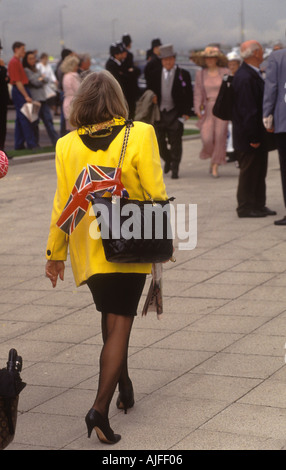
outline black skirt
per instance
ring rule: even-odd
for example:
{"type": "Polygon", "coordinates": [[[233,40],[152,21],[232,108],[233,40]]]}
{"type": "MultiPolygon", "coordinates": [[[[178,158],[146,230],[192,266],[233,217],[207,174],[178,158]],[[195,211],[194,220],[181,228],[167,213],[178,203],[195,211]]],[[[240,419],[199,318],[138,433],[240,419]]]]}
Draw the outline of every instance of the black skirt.
{"type": "Polygon", "coordinates": [[[136,316],[139,302],[146,280],[146,274],[136,273],[108,273],[104,274],[96,274],[92,276],[87,280],[87,284],[93,296],[94,302],[98,311],[104,313],[110,313],[128,316],[136,316]]]}

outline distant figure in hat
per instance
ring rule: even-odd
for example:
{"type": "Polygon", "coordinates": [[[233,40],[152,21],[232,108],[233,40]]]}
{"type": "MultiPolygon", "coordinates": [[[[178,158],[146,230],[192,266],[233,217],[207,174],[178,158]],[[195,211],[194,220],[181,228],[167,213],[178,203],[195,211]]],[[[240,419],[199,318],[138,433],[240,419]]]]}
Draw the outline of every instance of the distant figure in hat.
{"type": "Polygon", "coordinates": [[[228,68],[230,72],[231,75],[234,76],[238,69],[241,64],[241,58],[239,54],[237,52],[233,51],[227,54],[228,68]]]}
{"type": "Polygon", "coordinates": [[[157,38],[152,40],[151,45],[151,49],[148,50],[146,55],[147,63],[144,70],[144,77],[145,75],[147,89],[150,88],[149,84],[152,79],[153,73],[162,68],[161,61],[160,56],[159,58],[160,47],[162,44],[160,39],[158,38],[157,38]]]}
{"type": "Polygon", "coordinates": [[[134,66],[134,62],[133,53],[131,52],[132,44],[132,40],[130,35],[128,34],[126,34],[122,36],[122,43],[126,51],[126,57],[124,60],[124,64],[126,68],[133,68],[134,66]]]}
{"type": "Polygon", "coordinates": [[[124,92],[129,108],[129,118],[134,119],[135,112],[136,102],[140,95],[139,90],[138,83],[138,79],[140,75],[140,69],[135,66],[132,51],[131,53],[132,41],[130,34],[125,34],[122,38],[122,42],[124,47],[126,51],[126,56],[123,60],[122,64],[122,68],[125,78],[125,88],[124,92]]]}
{"type": "Polygon", "coordinates": [[[156,69],[150,78],[149,87],[155,94],[160,110],[160,121],[155,124],[155,128],[159,145],[160,155],[165,163],[164,170],[165,174],[172,170],[172,178],[178,178],[180,161],[182,156],[182,139],[184,126],[183,124],[190,116],[192,112],[193,98],[191,79],[189,72],[176,65],[176,56],[172,45],[165,45],[160,47],[160,52],[159,56],[162,64],[161,68],[156,69]]]}
{"type": "Polygon", "coordinates": [[[126,86],[124,74],[124,71],[122,67],[122,63],[124,59],[126,56],[126,51],[122,43],[113,43],[110,47],[110,56],[106,63],[105,67],[114,77],[119,83],[120,84],[122,89],[124,90],[126,86]]]}
{"type": "Polygon", "coordinates": [[[210,173],[214,178],[218,178],[218,166],[226,163],[227,121],[224,121],[214,116],[212,111],[221,86],[224,75],[228,73],[226,56],[215,46],[207,46],[204,51],[192,55],[191,58],[196,64],[202,67],[196,74],[194,93],[194,100],[195,112],[199,118],[198,125],[201,131],[202,147],[200,154],[200,159],[210,159],[211,163],[210,168],[210,173]]]}

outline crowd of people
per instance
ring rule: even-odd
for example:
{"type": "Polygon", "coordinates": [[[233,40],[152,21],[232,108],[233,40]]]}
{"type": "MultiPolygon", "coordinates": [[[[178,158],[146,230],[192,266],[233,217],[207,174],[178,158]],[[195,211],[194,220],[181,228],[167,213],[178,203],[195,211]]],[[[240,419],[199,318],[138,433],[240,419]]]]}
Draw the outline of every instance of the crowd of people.
{"type": "Polygon", "coordinates": [[[79,85],[82,73],[90,67],[91,61],[89,54],[79,55],[68,49],[64,49],[55,72],[49,63],[49,57],[47,53],[42,53],[39,58],[36,50],[26,50],[24,43],[17,41],[12,45],[13,55],[6,68],[4,61],[0,59],[0,96],[1,104],[0,149],[4,150],[7,128],[7,108],[11,98],[16,112],[14,143],[15,151],[27,148],[32,150],[40,147],[39,136],[39,121],[43,122],[52,145],[56,145],[57,140],[70,130],[68,117],[69,105],[79,85]],[[60,133],[55,130],[53,116],[58,114],[58,107],[60,107],[61,123],[60,133]],[[31,117],[28,116],[26,104],[30,104],[31,117]],[[35,116],[33,112],[37,103],[37,110],[35,116]],[[11,87],[11,97],[8,88],[9,83],[11,87]]]}
{"type": "MultiPolygon", "coordinates": [[[[266,204],[266,182],[269,151],[277,149],[279,156],[284,203],[286,208],[286,115],[285,88],[286,52],[281,43],[276,45],[265,63],[263,46],[257,40],[247,40],[240,45],[240,54],[232,52],[226,56],[215,46],[207,46],[204,51],[192,55],[192,60],[203,68],[196,73],[194,100],[194,105],[203,146],[199,156],[203,159],[210,159],[211,163],[210,172],[214,178],[218,177],[218,167],[228,161],[236,161],[239,168],[239,174],[237,192],[237,215],[241,218],[257,218],[277,215],[276,211],[268,208],[266,204]],[[214,115],[213,110],[215,104],[224,80],[228,80],[229,76],[233,79],[229,81],[232,91],[232,101],[231,105],[232,117],[230,121],[220,119],[214,115]]],[[[275,225],[286,226],[286,218],[274,221],[275,225]]]]}
{"type": "Polygon", "coordinates": [[[146,64],[144,70],[144,76],[146,83],[146,91],[142,94],[138,85],[138,79],[140,75],[140,70],[134,63],[133,55],[131,51],[132,41],[130,35],[124,35],[121,42],[110,45],[110,56],[106,64],[106,69],[118,80],[124,93],[129,109],[129,118],[142,121],[153,125],[155,129],[161,157],[164,162],[164,173],[171,171],[173,179],[177,179],[179,175],[179,167],[182,156],[182,139],[185,121],[192,115],[193,101],[193,91],[191,77],[188,71],[180,68],[176,62],[176,53],[171,44],[163,44],[159,38],[152,39],[150,48],[146,53],[146,64]]]}
{"type": "MultiPolygon", "coordinates": [[[[171,44],[163,45],[159,38],[152,40],[150,49],[146,55],[147,64],[144,71],[147,91],[139,98],[135,91],[129,99],[125,93],[131,112],[130,118],[140,119],[154,125],[159,146],[160,156],[164,163],[164,173],[172,172],[172,178],[179,178],[179,168],[182,156],[182,138],[185,121],[194,114],[198,119],[198,125],[202,142],[200,158],[210,160],[210,172],[213,178],[219,178],[219,166],[234,160],[239,170],[237,194],[237,215],[241,218],[263,217],[276,215],[276,211],[268,208],[266,204],[266,181],[269,150],[278,149],[284,202],[286,208],[286,123],[285,94],[283,76],[286,66],[286,51],[281,43],[275,45],[271,54],[266,63],[264,59],[264,49],[258,41],[253,40],[244,42],[240,47],[240,54],[233,52],[224,55],[217,45],[209,45],[202,51],[191,55],[191,60],[201,68],[196,72],[195,82],[192,86],[191,75],[176,63],[176,54],[171,44]],[[213,109],[223,81],[230,76],[233,93],[232,119],[227,121],[214,116],[213,109]]],[[[124,65],[126,51],[123,42],[110,51],[111,57],[106,66],[120,82],[123,90],[129,89],[128,73],[132,73],[136,84],[137,73],[132,54],[128,51],[129,70],[124,65]]],[[[275,225],[286,225],[286,216],[282,219],[275,221],[275,225]]],[[[131,44],[131,39],[128,35],[128,48],[131,44]]]]}
{"type": "MultiPolygon", "coordinates": [[[[111,45],[105,67],[120,84],[129,109],[128,118],[152,124],[155,130],[165,174],[171,172],[171,178],[178,178],[182,152],[182,139],[185,121],[192,115],[196,116],[202,142],[200,158],[210,160],[209,173],[215,178],[219,178],[219,167],[230,161],[235,161],[239,171],[237,198],[237,213],[239,217],[260,217],[276,213],[266,207],[266,184],[267,164],[270,136],[275,134],[275,147],[279,152],[283,193],[286,207],[286,163],[284,138],[285,116],[282,80],[277,84],[274,78],[279,66],[284,71],[285,51],[280,43],[274,46],[268,62],[269,70],[261,66],[263,59],[263,48],[256,40],[241,44],[241,53],[231,52],[225,56],[216,45],[209,45],[202,51],[192,54],[190,59],[200,67],[192,84],[190,73],[176,62],[176,54],[172,44],[163,44],[159,38],[153,39],[146,54],[144,73],[146,92],[139,88],[138,80],[142,72],[135,63],[132,51],[132,37],[128,34],[124,34],[121,41],[111,45]],[[232,85],[234,92],[233,117],[231,121],[221,120],[213,114],[213,108],[222,83],[227,75],[233,78],[232,85]],[[273,59],[279,56],[279,64],[273,59]],[[279,103],[272,103],[276,98],[279,103]]],[[[26,51],[23,43],[16,41],[13,45],[13,56],[7,67],[0,61],[0,149],[4,150],[6,132],[8,93],[8,83],[12,84],[12,98],[16,111],[15,134],[15,149],[27,148],[32,149],[39,147],[39,120],[43,121],[52,144],[56,144],[57,140],[73,129],[69,119],[71,103],[83,79],[90,71],[91,59],[88,54],[80,55],[69,49],[63,49],[55,72],[48,62],[48,55],[44,52],[38,59],[36,51],[26,51]],[[22,113],[23,104],[40,102],[39,117],[32,122],[22,113]],[[61,123],[59,133],[54,128],[52,113],[60,109],[61,123]]],[[[286,218],[276,223],[286,225],[286,218]]]]}

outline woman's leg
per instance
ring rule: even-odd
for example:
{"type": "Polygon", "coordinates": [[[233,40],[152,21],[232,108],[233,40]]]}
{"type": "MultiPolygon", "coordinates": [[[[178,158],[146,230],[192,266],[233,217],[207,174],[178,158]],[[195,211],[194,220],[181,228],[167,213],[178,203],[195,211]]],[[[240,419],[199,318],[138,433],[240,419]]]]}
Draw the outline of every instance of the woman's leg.
{"type": "MultiPolygon", "coordinates": [[[[118,381],[120,390],[129,390],[131,383],[128,370],[128,349],[127,349],[124,361],[122,368],[121,374],[118,381]]],[[[101,321],[102,335],[103,343],[107,342],[106,341],[107,335],[107,328],[106,321],[107,315],[102,314],[102,318],[101,321]]]]}
{"type": "Polygon", "coordinates": [[[48,105],[46,101],[45,102],[41,102],[41,106],[39,114],[39,116],[42,120],[44,124],[52,144],[55,146],[57,141],[59,137],[54,127],[53,120],[49,105],[48,105]]]}
{"type": "Polygon", "coordinates": [[[212,157],[212,163],[214,164],[221,165],[226,163],[227,138],[227,127],[228,123],[215,117],[214,118],[215,127],[214,130],[214,145],[212,157]]]}
{"type": "Polygon", "coordinates": [[[202,148],[200,154],[200,159],[205,159],[212,158],[213,151],[214,147],[214,117],[212,113],[212,106],[208,101],[205,111],[205,116],[203,120],[200,133],[202,142],[202,148]]]}
{"type": "Polygon", "coordinates": [[[110,403],[114,394],[117,384],[121,380],[127,380],[128,376],[127,360],[129,340],[134,318],[133,316],[126,316],[109,313],[102,315],[102,332],[104,344],[101,352],[100,361],[100,370],[98,390],[93,407],[103,416],[107,418],[109,410],[110,403]]]}

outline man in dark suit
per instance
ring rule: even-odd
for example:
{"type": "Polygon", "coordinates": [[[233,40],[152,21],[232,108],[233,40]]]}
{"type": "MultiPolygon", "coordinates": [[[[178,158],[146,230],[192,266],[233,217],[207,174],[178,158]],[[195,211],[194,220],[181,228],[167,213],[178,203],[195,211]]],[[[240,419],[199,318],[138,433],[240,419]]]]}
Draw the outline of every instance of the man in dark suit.
{"type": "Polygon", "coordinates": [[[152,80],[153,73],[157,71],[155,70],[161,70],[162,65],[161,64],[161,60],[159,56],[160,52],[160,46],[162,46],[161,40],[158,38],[152,40],[151,45],[151,49],[148,50],[146,55],[147,63],[144,70],[144,74],[147,88],[149,88],[149,81],[152,80]]]}
{"type": "Polygon", "coordinates": [[[266,180],[268,159],[267,138],[267,134],[262,119],[263,96],[264,90],[264,81],[260,72],[259,67],[263,60],[263,50],[261,45],[256,41],[252,40],[241,43],[241,56],[243,62],[233,79],[234,98],[233,111],[233,142],[235,150],[238,152],[238,157],[240,172],[237,193],[237,198],[238,204],[237,211],[238,217],[264,217],[268,215],[274,215],[277,213],[271,210],[266,207],[266,180]]]}
{"type": "Polygon", "coordinates": [[[149,88],[155,93],[157,102],[160,110],[160,121],[155,123],[155,128],[159,146],[160,154],[165,163],[164,172],[167,173],[172,169],[172,178],[178,178],[179,167],[182,155],[182,138],[184,126],[183,124],[190,116],[192,112],[193,102],[193,94],[190,73],[176,65],[176,56],[171,45],[160,46],[161,68],[154,72],[149,82],[149,88]]]}
{"type": "Polygon", "coordinates": [[[105,65],[106,70],[107,70],[114,76],[121,86],[123,89],[125,84],[124,80],[124,77],[122,69],[122,64],[124,57],[124,49],[122,45],[118,43],[113,43],[110,47],[110,56],[105,65]]]}
{"type": "Polygon", "coordinates": [[[126,84],[124,92],[129,108],[129,118],[134,119],[135,114],[136,102],[140,95],[140,91],[138,85],[138,79],[140,75],[140,69],[135,66],[132,52],[130,51],[132,44],[132,40],[129,34],[125,34],[122,38],[122,43],[126,50],[125,58],[122,63],[122,69],[126,79],[126,84]]]}

